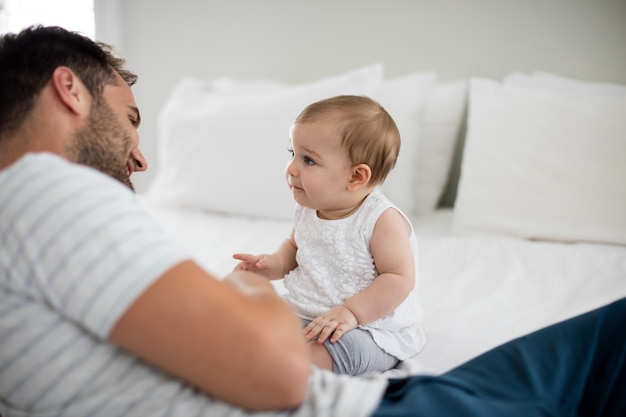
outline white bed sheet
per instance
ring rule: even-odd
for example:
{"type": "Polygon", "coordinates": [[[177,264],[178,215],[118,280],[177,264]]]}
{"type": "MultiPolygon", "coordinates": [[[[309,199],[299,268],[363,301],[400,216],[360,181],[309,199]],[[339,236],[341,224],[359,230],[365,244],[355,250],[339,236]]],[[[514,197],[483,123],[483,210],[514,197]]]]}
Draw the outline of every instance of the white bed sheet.
{"type": "MultiPolygon", "coordinates": [[[[444,210],[414,220],[418,241],[419,291],[427,342],[421,353],[386,373],[390,377],[422,373],[439,374],[501,343],[534,330],[611,302],[626,295],[626,247],[600,244],[564,244],[488,236],[463,236],[450,233],[451,212],[444,210]]],[[[290,222],[206,213],[197,211],[159,207],[142,200],[154,217],[180,245],[189,249],[193,257],[208,270],[221,277],[230,272],[236,263],[231,257],[234,252],[264,253],[272,251],[287,237],[291,227],[290,222]]]]}

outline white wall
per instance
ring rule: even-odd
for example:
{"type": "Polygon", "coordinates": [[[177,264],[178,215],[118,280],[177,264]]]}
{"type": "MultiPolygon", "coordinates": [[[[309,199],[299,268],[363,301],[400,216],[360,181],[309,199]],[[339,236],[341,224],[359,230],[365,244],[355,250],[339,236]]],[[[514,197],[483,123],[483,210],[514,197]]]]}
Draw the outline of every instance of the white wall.
{"type": "Polygon", "coordinates": [[[98,37],[116,43],[128,62],[128,66],[139,74],[140,79],[134,90],[143,118],[141,130],[142,148],[152,166],[147,173],[136,174],[134,181],[139,191],[143,191],[156,171],[156,131],[158,112],[177,80],[182,76],[189,75],[208,79],[223,75],[241,78],[273,78],[295,83],[308,81],[376,61],[384,61],[389,77],[417,70],[436,70],[443,80],[474,76],[500,78],[512,70],[543,70],[583,79],[626,83],[626,0],[319,0],[315,1],[283,0],[97,0],[96,14],[102,10],[102,3],[109,3],[99,17],[98,37]]]}

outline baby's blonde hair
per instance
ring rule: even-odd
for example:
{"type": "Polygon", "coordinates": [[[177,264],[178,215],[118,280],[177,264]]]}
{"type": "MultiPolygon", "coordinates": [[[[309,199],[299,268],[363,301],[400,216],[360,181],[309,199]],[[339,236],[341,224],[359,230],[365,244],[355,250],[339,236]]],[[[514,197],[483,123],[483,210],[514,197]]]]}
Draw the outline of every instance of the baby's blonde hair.
{"type": "Polygon", "coordinates": [[[371,98],[363,96],[341,95],[312,103],[301,112],[294,121],[294,125],[323,121],[326,118],[340,123],[341,146],[346,152],[353,166],[360,164],[367,164],[371,171],[370,183],[374,185],[382,184],[389,173],[395,167],[400,147],[400,135],[394,120],[382,106],[371,98]]]}

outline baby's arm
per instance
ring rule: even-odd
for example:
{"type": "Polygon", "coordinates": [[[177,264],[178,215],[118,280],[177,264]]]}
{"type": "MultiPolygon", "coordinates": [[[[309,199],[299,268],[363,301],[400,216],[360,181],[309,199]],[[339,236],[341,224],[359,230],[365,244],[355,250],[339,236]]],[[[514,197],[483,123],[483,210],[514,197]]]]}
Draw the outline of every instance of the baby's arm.
{"type": "Polygon", "coordinates": [[[359,324],[367,324],[386,316],[395,310],[408,296],[415,286],[415,263],[414,254],[409,241],[410,227],[404,217],[396,209],[388,209],[381,215],[376,224],[370,243],[370,249],[379,274],[366,289],[346,300],[344,304],[356,317],[359,324]]]}
{"type": "Polygon", "coordinates": [[[297,266],[296,257],[297,247],[295,243],[293,229],[290,237],[283,242],[274,254],[262,254],[258,255],[235,253],[232,258],[242,261],[233,269],[250,271],[264,276],[270,279],[279,279],[283,277],[297,266]]]}
{"type": "Polygon", "coordinates": [[[323,343],[327,338],[333,343],[344,334],[359,324],[365,325],[386,316],[395,310],[406,298],[414,287],[415,283],[415,264],[414,255],[408,237],[411,232],[410,227],[403,216],[396,209],[388,209],[381,215],[376,224],[370,244],[370,249],[379,274],[369,286],[361,292],[349,298],[341,305],[333,307],[324,314],[317,317],[304,328],[305,338],[310,341],[316,338],[318,343],[323,343]]]}

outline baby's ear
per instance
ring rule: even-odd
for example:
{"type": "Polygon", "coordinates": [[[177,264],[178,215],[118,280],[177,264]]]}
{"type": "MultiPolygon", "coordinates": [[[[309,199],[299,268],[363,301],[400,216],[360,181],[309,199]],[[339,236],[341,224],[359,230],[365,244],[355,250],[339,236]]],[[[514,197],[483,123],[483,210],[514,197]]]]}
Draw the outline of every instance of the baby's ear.
{"type": "Polygon", "coordinates": [[[360,187],[368,185],[371,178],[371,170],[369,166],[365,164],[358,164],[352,168],[352,174],[348,186],[348,191],[354,191],[360,188],[360,187]]]}

